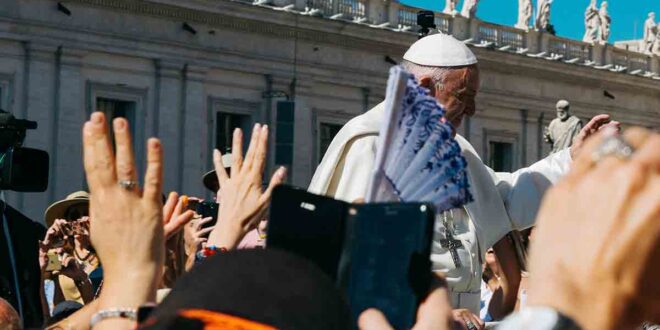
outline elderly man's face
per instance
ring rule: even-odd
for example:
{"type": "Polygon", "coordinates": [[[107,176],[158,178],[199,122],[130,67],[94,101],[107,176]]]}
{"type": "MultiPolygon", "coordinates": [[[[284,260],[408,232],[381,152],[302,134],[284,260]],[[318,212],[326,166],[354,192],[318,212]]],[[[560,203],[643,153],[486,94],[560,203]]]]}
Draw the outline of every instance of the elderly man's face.
{"type": "Polygon", "coordinates": [[[477,95],[479,87],[479,71],[477,66],[452,70],[442,83],[438,83],[433,89],[435,98],[446,109],[446,118],[452,125],[456,129],[461,126],[464,116],[472,116],[476,111],[475,99],[477,95]]]}

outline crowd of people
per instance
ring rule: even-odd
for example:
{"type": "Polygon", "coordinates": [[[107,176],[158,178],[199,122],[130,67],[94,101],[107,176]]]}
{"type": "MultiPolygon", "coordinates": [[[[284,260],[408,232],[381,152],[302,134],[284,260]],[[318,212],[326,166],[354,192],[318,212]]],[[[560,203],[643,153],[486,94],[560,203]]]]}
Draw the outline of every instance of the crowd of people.
{"type": "MultiPolygon", "coordinates": [[[[307,259],[266,246],[268,210],[274,188],[286,181],[286,168],[277,169],[264,186],[269,134],[269,126],[255,124],[244,155],[242,130],[234,130],[230,158],[215,149],[213,156],[214,170],[207,186],[215,192],[214,202],[173,192],[163,193],[163,149],[157,138],[147,140],[145,173],[140,187],[128,121],[123,118],[107,119],[103,113],[94,112],[82,127],[83,161],[89,192],[75,192],[45,210],[46,231],[41,240],[34,243],[38,252],[33,261],[39,270],[38,296],[41,307],[40,321],[21,319],[17,307],[0,298],[0,330],[39,327],[59,329],[392,329],[385,314],[377,309],[367,309],[356,319],[350,316],[345,296],[332,280],[307,259]],[[211,217],[192,206],[216,203],[211,217]]],[[[455,235],[463,244],[458,259],[447,257],[456,252],[439,243],[449,228],[435,233],[431,255],[433,284],[420,298],[414,329],[635,329],[660,323],[660,170],[660,134],[643,128],[629,128],[621,134],[618,123],[601,114],[584,126],[570,147],[516,173],[495,173],[484,165],[468,141],[455,135],[466,158],[475,201],[452,212],[455,235]]],[[[478,63],[468,48],[446,36],[429,36],[415,43],[404,57],[404,65],[446,110],[446,120],[457,128],[464,117],[475,114],[479,79],[478,63]]],[[[374,147],[382,116],[381,105],[345,125],[332,144],[311,184],[309,191],[352,202],[364,201],[366,173],[373,165],[374,147]]]]}

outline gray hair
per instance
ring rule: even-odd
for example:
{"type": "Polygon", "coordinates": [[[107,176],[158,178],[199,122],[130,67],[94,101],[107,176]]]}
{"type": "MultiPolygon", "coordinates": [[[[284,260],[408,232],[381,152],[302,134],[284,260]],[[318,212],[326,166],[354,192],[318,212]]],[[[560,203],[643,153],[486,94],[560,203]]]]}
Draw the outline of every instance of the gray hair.
{"type": "Polygon", "coordinates": [[[433,84],[440,84],[444,83],[446,78],[449,74],[455,70],[460,70],[466,68],[474,69],[477,66],[474,64],[465,66],[455,67],[444,67],[426,66],[417,64],[404,59],[400,64],[406,71],[414,75],[418,79],[425,76],[430,77],[432,80],[433,84]]]}

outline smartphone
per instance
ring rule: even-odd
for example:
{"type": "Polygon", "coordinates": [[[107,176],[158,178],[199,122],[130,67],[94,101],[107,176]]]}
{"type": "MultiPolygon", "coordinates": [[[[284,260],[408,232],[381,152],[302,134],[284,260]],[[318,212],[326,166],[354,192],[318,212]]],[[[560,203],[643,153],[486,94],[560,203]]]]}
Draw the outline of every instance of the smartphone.
{"type": "Polygon", "coordinates": [[[352,230],[346,242],[350,245],[350,269],[348,273],[348,283],[347,294],[352,315],[356,320],[363,311],[369,308],[376,308],[381,310],[395,329],[410,329],[414,325],[419,302],[428,294],[431,278],[431,267],[430,254],[434,223],[434,213],[431,205],[416,203],[389,203],[385,204],[366,204],[352,206],[352,230]]]}
{"type": "Polygon", "coordinates": [[[212,217],[212,220],[202,225],[201,229],[207,228],[215,225],[217,221],[218,210],[219,208],[219,204],[214,202],[203,201],[198,203],[196,209],[196,213],[200,215],[202,218],[212,217]]]}
{"type": "Polygon", "coordinates": [[[191,210],[196,212],[197,210],[197,208],[200,202],[200,200],[194,199],[188,199],[187,205],[186,206],[186,210],[191,210]]]}
{"type": "Polygon", "coordinates": [[[347,203],[330,198],[309,193],[303,189],[282,185],[275,187],[272,196],[268,226],[268,234],[266,240],[266,247],[281,249],[303,257],[315,263],[328,275],[334,279],[338,278],[340,258],[345,235],[347,203]]]}
{"type": "Polygon", "coordinates": [[[61,262],[58,255],[56,253],[52,252],[47,252],[48,262],[46,267],[46,271],[57,271],[61,270],[62,266],[61,262]]]}

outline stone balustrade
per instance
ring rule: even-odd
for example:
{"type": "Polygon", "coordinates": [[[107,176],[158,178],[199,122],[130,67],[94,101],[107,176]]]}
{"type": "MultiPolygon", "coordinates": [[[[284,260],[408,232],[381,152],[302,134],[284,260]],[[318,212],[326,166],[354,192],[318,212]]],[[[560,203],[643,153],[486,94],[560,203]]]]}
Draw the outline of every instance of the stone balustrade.
{"type": "MultiPolygon", "coordinates": [[[[468,19],[459,15],[453,16],[436,12],[435,17],[436,30],[453,35],[458,39],[477,47],[491,48],[498,51],[514,52],[522,56],[535,57],[572,64],[589,66],[599,70],[606,70],[643,76],[660,80],[660,57],[617,48],[610,44],[605,45],[585,43],[581,41],[564,38],[531,29],[527,31],[508,26],[485,22],[476,18],[468,19]]],[[[258,1],[272,1],[271,5],[283,7],[294,3],[295,9],[305,14],[321,16],[333,19],[341,19],[382,29],[389,29],[403,33],[418,33],[417,12],[422,9],[402,4],[396,1],[378,0],[254,0],[258,1]]]]}

